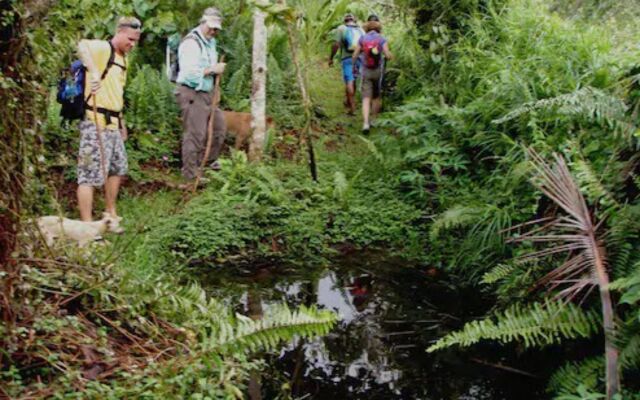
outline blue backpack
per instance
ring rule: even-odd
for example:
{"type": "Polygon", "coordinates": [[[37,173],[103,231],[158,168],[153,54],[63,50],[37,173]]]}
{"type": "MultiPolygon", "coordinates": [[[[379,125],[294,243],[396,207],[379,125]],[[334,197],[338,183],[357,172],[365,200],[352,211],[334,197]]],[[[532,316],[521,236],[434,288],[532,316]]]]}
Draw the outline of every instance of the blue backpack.
{"type": "Polygon", "coordinates": [[[80,60],[75,60],[67,71],[65,71],[66,75],[59,80],[57,94],[57,102],[62,105],[60,114],[64,119],[69,120],[81,119],[84,115],[85,109],[84,91],[85,83],[86,69],[80,60]]]}
{"type": "MultiPolygon", "coordinates": [[[[57,92],[57,102],[62,105],[60,113],[63,119],[71,121],[72,120],[83,119],[90,96],[85,99],[84,96],[86,81],[86,68],[80,60],[75,60],[67,70],[63,71],[62,76],[58,83],[57,92]]],[[[115,51],[110,41],[109,42],[111,50],[107,65],[101,76],[101,80],[104,80],[111,66],[115,65],[115,51]]]]}
{"type": "Polygon", "coordinates": [[[343,34],[343,43],[344,47],[349,53],[353,53],[355,50],[361,37],[363,36],[362,30],[358,26],[346,25],[346,28],[343,34]]]}

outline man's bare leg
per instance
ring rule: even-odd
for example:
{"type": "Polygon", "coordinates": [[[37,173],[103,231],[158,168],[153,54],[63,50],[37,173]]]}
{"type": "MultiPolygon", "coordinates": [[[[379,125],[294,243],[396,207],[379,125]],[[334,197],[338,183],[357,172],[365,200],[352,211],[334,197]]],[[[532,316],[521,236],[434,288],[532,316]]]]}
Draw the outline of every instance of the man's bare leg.
{"type": "Polygon", "coordinates": [[[370,97],[364,97],[363,100],[362,104],[363,122],[363,130],[368,130],[370,125],[370,119],[371,99],[370,97]]]}
{"type": "Polygon", "coordinates": [[[77,189],[77,196],[78,204],[80,215],[81,221],[92,221],[92,210],[94,187],[87,185],[79,185],[77,189]]]}
{"type": "Polygon", "coordinates": [[[347,107],[351,115],[355,113],[355,81],[354,83],[353,81],[346,84],[346,89],[347,107]]]}
{"type": "Polygon", "coordinates": [[[117,198],[121,181],[122,176],[109,176],[106,183],[105,204],[105,211],[113,216],[117,216],[116,205],[117,198]]]}

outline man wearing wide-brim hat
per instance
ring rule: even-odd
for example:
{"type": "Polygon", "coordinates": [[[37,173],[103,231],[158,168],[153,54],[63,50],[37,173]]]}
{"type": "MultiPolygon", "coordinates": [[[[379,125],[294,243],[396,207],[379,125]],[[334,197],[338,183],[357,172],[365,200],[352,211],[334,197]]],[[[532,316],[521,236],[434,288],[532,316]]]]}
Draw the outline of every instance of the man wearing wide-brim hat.
{"type": "MultiPolygon", "coordinates": [[[[205,152],[208,123],[211,113],[212,92],[214,88],[214,76],[224,73],[226,64],[218,62],[217,42],[215,38],[222,28],[222,17],[216,8],[208,8],[204,12],[199,25],[186,35],[178,49],[178,60],[179,70],[176,82],[176,98],[182,112],[182,119],[184,132],[182,142],[182,174],[185,179],[194,179],[205,152]]],[[[206,161],[213,170],[219,169],[218,158],[225,138],[226,128],[223,112],[216,107],[214,123],[214,134],[210,158],[206,161]]]]}

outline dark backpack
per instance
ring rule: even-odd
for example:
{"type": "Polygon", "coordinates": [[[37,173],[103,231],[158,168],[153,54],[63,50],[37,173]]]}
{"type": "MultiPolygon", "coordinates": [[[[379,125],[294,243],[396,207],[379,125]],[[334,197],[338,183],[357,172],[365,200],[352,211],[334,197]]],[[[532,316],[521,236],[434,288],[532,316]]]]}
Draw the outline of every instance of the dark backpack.
{"type": "Polygon", "coordinates": [[[364,54],[364,64],[367,68],[372,69],[378,68],[380,64],[382,56],[382,43],[383,39],[380,35],[373,38],[369,38],[368,39],[366,35],[362,40],[362,51],[364,54]]]}
{"type": "Polygon", "coordinates": [[[202,39],[197,32],[192,32],[186,35],[181,41],[177,42],[174,37],[169,38],[167,44],[167,74],[170,81],[174,83],[176,82],[180,69],[178,55],[179,45],[183,42],[188,39],[193,39],[198,45],[201,52],[202,52],[204,48],[203,44],[202,39]]]}
{"type": "Polygon", "coordinates": [[[84,98],[84,94],[86,73],[86,69],[80,60],[74,60],[69,69],[63,72],[65,75],[58,81],[57,98],[57,102],[61,104],[61,109],[60,114],[64,119],[69,120],[81,119],[85,113],[84,98]]]}
{"type": "MultiPolygon", "coordinates": [[[[86,68],[80,60],[75,60],[68,69],[62,72],[63,77],[59,80],[57,91],[57,101],[62,105],[60,114],[63,119],[71,121],[84,118],[85,112],[90,96],[85,99],[84,95],[86,84],[86,68]]],[[[125,70],[126,66],[115,63],[115,50],[109,40],[110,50],[110,55],[106,67],[101,76],[101,81],[104,80],[112,65],[116,65],[125,70]]]]}

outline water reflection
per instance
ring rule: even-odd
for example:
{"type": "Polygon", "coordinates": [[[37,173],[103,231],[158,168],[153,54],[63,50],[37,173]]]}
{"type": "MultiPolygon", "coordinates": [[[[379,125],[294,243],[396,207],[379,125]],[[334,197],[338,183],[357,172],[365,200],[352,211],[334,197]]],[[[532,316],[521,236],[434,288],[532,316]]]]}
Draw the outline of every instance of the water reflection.
{"type": "Polygon", "coordinates": [[[510,374],[473,361],[479,359],[516,365],[523,360],[503,348],[479,347],[466,352],[448,351],[429,355],[424,351],[431,343],[484,309],[481,298],[475,290],[461,291],[443,281],[439,281],[421,268],[410,268],[389,260],[380,261],[364,258],[348,260],[328,270],[310,269],[301,275],[299,269],[284,275],[281,269],[264,270],[241,277],[233,276],[233,271],[207,276],[213,295],[226,297],[230,303],[240,304],[246,314],[257,315],[267,311],[272,304],[286,302],[293,307],[303,304],[333,310],[342,318],[330,335],[310,341],[299,340],[284,347],[281,351],[267,357],[268,368],[262,382],[261,394],[266,400],[290,394],[293,398],[342,400],[346,399],[470,399],[544,399],[544,381],[510,374]],[[283,382],[288,382],[289,393],[283,393],[283,382]],[[243,288],[245,294],[239,298],[239,288],[243,288]]]}
{"type": "MultiPolygon", "coordinates": [[[[246,297],[247,313],[250,318],[254,320],[262,319],[264,314],[262,304],[262,300],[258,291],[253,290],[249,290],[246,297]]],[[[251,373],[248,388],[248,393],[251,400],[262,400],[262,391],[261,376],[259,372],[255,371],[251,373]]]]}

